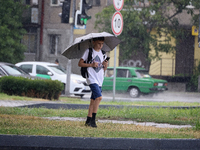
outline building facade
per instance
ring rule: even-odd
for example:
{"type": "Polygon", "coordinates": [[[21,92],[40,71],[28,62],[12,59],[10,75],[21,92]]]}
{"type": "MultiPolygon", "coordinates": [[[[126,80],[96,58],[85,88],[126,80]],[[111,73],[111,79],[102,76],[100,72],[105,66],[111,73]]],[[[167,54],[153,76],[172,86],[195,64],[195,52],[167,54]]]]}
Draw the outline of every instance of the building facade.
{"type": "MultiPolygon", "coordinates": [[[[27,47],[24,61],[39,61],[52,62],[54,63],[57,58],[59,60],[60,64],[66,68],[68,62],[67,58],[61,55],[64,50],[75,38],[91,32],[99,32],[94,29],[95,14],[102,11],[106,7],[113,4],[113,0],[90,0],[93,7],[86,12],[92,17],[87,23],[86,29],[76,30],[73,23],[75,11],[79,9],[80,0],[71,0],[70,14],[70,18],[69,23],[61,23],[61,19],[58,14],[62,12],[62,7],[61,5],[64,0],[24,0],[25,4],[30,6],[28,10],[24,14],[24,19],[23,23],[24,27],[27,31],[22,41],[27,47]]],[[[172,76],[180,74],[187,75],[191,75],[194,66],[198,64],[200,57],[199,49],[197,45],[197,36],[193,36],[192,34],[189,34],[185,41],[183,41],[178,45],[176,45],[177,49],[176,54],[163,54],[162,59],[157,61],[152,62],[150,68],[150,74],[160,76],[172,76]]],[[[131,60],[121,61],[117,56],[117,64],[125,66],[133,66],[146,67],[145,59],[142,54],[137,56],[133,56],[131,60]]],[[[191,22],[190,18],[186,11],[181,14],[177,16],[184,30],[190,33],[192,33],[191,22]]],[[[71,69],[73,73],[80,74],[80,69],[77,64],[79,60],[71,60],[71,69]]],[[[114,55],[112,50],[109,55],[111,56],[110,65],[113,65],[114,59],[114,55]]],[[[143,6],[143,3],[138,3],[138,7],[143,6]]],[[[176,44],[173,39],[171,43],[176,44]]],[[[146,5],[150,2],[145,1],[146,5]]]]}

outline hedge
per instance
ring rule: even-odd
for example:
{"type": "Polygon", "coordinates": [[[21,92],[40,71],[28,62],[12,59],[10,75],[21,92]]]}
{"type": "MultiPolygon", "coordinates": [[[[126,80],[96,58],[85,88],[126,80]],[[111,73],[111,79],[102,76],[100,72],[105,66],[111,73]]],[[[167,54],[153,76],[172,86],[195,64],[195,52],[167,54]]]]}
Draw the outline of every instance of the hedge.
{"type": "Polygon", "coordinates": [[[20,77],[9,76],[5,76],[0,78],[0,92],[1,92],[5,93],[9,95],[28,96],[26,97],[40,98],[52,100],[53,99],[58,100],[61,93],[64,88],[64,85],[59,81],[55,80],[55,81],[47,79],[35,79],[20,77]]]}

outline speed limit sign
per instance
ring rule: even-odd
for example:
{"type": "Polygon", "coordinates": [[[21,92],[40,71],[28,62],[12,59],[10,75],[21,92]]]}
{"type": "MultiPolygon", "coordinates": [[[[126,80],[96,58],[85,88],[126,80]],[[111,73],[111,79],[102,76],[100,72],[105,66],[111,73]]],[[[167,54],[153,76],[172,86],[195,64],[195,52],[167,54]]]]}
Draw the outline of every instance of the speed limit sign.
{"type": "Polygon", "coordinates": [[[119,12],[115,12],[112,18],[111,26],[113,33],[117,36],[119,36],[121,33],[123,29],[123,18],[121,13],[119,12]]]}
{"type": "Polygon", "coordinates": [[[123,8],[124,0],[113,0],[113,4],[116,11],[119,11],[123,8]]]}

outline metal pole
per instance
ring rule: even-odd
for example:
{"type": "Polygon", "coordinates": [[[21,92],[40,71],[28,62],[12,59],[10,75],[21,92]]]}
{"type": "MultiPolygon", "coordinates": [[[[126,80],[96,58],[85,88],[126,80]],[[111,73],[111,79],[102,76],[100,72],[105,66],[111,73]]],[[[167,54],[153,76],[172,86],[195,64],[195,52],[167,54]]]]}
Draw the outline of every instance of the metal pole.
{"type": "MultiPolygon", "coordinates": [[[[70,88],[71,74],[71,61],[69,58],[66,68],[67,69],[66,76],[67,76],[66,79],[65,91],[65,95],[70,95],[70,88]]],[[[72,12],[71,15],[73,19],[74,17],[75,8],[76,4],[76,0],[71,1],[73,2],[72,12]]],[[[71,34],[69,43],[72,43],[73,41],[73,30],[74,28],[72,23],[71,28],[71,34]]]]}
{"type": "Polygon", "coordinates": [[[200,8],[199,11],[199,27],[198,40],[198,45],[200,49],[200,8]]]}
{"type": "Polygon", "coordinates": [[[114,72],[113,85],[113,101],[115,101],[115,89],[116,85],[115,87],[116,83],[116,55],[117,47],[115,47],[114,54],[114,72]]]}

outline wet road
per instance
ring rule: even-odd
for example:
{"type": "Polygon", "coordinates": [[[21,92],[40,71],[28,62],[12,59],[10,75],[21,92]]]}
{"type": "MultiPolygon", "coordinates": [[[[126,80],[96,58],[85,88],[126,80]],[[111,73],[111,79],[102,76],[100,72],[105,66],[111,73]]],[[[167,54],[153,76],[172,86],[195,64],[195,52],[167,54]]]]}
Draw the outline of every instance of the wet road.
{"type": "MultiPolygon", "coordinates": [[[[196,102],[200,103],[200,93],[188,92],[171,92],[165,91],[167,92],[160,93],[152,96],[146,95],[142,95],[138,98],[131,98],[128,93],[116,93],[114,101],[137,101],[160,102],[170,102],[174,101],[183,102],[196,102]]],[[[113,99],[113,95],[112,93],[108,93],[104,92],[102,93],[103,97],[103,101],[112,101],[113,99]]],[[[89,100],[90,99],[90,95],[86,95],[81,99],[85,100],[89,100]]]]}

